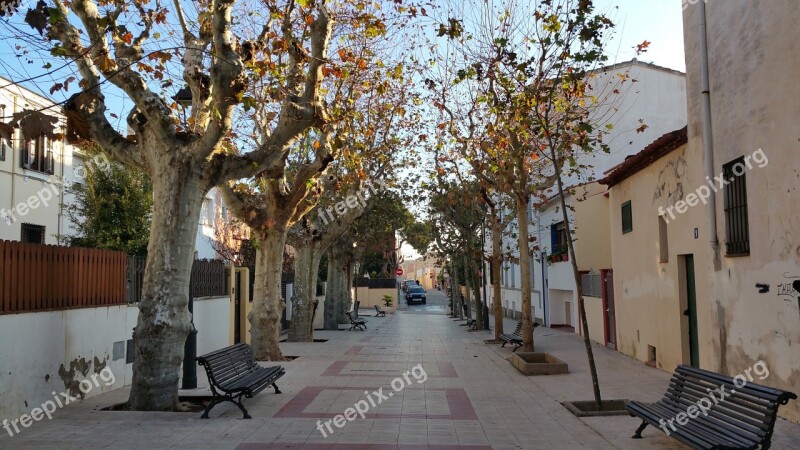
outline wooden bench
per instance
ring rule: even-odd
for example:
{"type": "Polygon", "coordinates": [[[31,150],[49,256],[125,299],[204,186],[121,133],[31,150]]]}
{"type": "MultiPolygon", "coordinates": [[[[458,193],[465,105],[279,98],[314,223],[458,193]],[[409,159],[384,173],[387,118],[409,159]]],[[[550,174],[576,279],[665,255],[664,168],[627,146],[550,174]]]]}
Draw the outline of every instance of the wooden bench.
{"type": "Polygon", "coordinates": [[[367,321],[365,319],[355,318],[354,319],[352,311],[346,312],[346,313],[351,325],[349,331],[356,329],[360,329],[364,330],[367,329],[366,324],[367,321]]]}
{"type": "MultiPolygon", "coordinates": [[[[515,348],[511,351],[514,352],[523,345],[522,328],[522,323],[520,320],[517,325],[513,333],[509,334],[504,333],[499,335],[499,339],[503,341],[502,348],[508,343],[515,345],[515,348]]],[[[532,325],[534,330],[540,324],[534,321],[532,325]]]]}
{"type": "Polygon", "coordinates": [[[210,411],[215,405],[227,401],[234,403],[243,413],[243,419],[252,418],[242,404],[242,397],[251,398],[267,387],[272,386],[276,394],[282,393],[274,382],[286,373],[282,366],[262,367],[255,360],[250,346],[245,343],[239,343],[207,354],[196,358],[199,364],[205,368],[208,377],[213,398],[201,417],[208,420],[210,411]]]}
{"type": "MultiPolygon", "coordinates": [[[[626,402],[626,408],[630,414],[643,420],[632,438],[640,439],[642,432],[647,425],[658,427],[671,437],[695,449],[769,449],[779,406],[787,404],[789,400],[798,398],[794,393],[748,382],[742,386],[737,386],[734,378],[681,364],[676,370],[662,399],[654,403],[645,403],[634,401],[626,402]],[[683,415],[681,424],[676,420],[679,414],[683,415]],[[694,409],[689,416],[689,408],[694,409]]],[[[743,384],[740,378],[737,383],[743,384]]]]}
{"type": "Polygon", "coordinates": [[[378,305],[374,305],[376,312],[376,316],[374,317],[385,317],[386,315],[386,311],[382,310],[378,305]]]}

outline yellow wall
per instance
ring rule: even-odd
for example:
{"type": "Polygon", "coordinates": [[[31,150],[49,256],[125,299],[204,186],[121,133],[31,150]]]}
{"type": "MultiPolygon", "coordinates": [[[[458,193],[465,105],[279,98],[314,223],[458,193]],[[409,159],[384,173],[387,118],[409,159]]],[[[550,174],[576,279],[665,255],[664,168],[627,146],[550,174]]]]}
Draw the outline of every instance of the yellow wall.
{"type": "Polygon", "coordinates": [[[573,202],[575,223],[575,251],[580,270],[598,272],[602,269],[611,269],[611,245],[609,240],[610,228],[610,219],[609,198],[604,195],[607,191],[607,187],[598,183],[593,183],[577,188],[575,197],[577,201],[573,202]]]}
{"type": "MultiPolygon", "coordinates": [[[[797,43],[800,39],[800,11],[794,1],[772,2],[733,1],[707,2],[707,13],[714,155],[714,172],[719,173],[723,165],[740,156],[750,156],[760,148],[769,161],[764,167],[754,166],[746,172],[750,256],[727,257],[725,248],[726,232],[724,197],[721,193],[716,204],[717,232],[721,245],[717,262],[710,258],[707,263],[712,289],[707,298],[709,313],[708,329],[714,340],[709,350],[701,359],[706,368],[733,375],[739,374],[762,359],[771,373],[762,383],[796,392],[800,386],[800,293],[791,287],[800,275],[800,215],[796,212],[800,201],[800,135],[798,127],[800,88],[797,78],[800,68],[797,43]],[[769,292],[759,293],[756,284],[768,285],[769,292]]],[[[700,87],[700,58],[697,8],[687,8],[684,14],[689,123],[689,147],[701,149],[703,144],[700,87]]],[[[779,414],[800,423],[800,402],[794,401],[779,410],[779,414]]]]}
{"type": "MultiPolygon", "coordinates": [[[[589,335],[590,339],[602,345],[605,345],[605,338],[603,317],[604,313],[602,302],[602,299],[597,297],[584,297],[584,301],[586,309],[588,328],[589,326],[589,335]]],[[[580,329],[580,324],[576,324],[576,329],[580,329]]]]}
{"type": "MultiPolygon", "coordinates": [[[[610,233],[610,214],[609,199],[606,195],[607,187],[596,182],[576,188],[576,199],[574,203],[575,231],[575,249],[579,270],[597,273],[604,269],[612,268],[610,233]]],[[[605,342],[604,310],[601,297],[585,297],[587,321],[589,328],[590,339],[602,344],[605,342]]],[[[583,334],[579,323],[575,325],[579,333],[583,334]]]]}
{"type": "Polygon", "coordinates": [[[678,255],[694,254],[695,264],[699,347],[701,360],[709,360],[713,351],[712,343],[715,337],[708,325],[712,320],[712,312],[708,302],[708,271],[703,262],[708,260],[708,251],[702,243],[708,240],[705,230],[705,210],[701,204],[690,208],[667,224],[668,262],[660,262],[659,237],[659,206],[666,207],[672,205],[704,182],[701,152],[696,148],[690,148],[684,145],[610,189],[611,247],[613,261],[618,350],[642,361],[648,361],[648,345],[656,348],[656,366],[671,372],[677,364],[689,363],[688,320],[682,313],[686,308],[686,298],[682,284],[685,270],[678,255]],[[621,204],[631,200],[633,223],[633,231],[622,235],[621,204]],[[694,228],[698,229],[698,239],[694,237],[694,228]]]}

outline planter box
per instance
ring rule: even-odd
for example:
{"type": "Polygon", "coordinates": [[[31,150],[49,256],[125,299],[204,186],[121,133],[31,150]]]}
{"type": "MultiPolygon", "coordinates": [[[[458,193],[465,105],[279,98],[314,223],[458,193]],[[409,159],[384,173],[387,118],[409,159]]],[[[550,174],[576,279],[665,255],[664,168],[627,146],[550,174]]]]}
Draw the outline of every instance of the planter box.
{"type": "Polygon", "coordinates": [[[577,417],[592,417],[605,416],[630,415],[625,408],[625,404],[628,400],[602,400],[601,407],[599,411],[595,401],[583,401],[563,402],[562,405],[577,417]]]}
{"type": "Polygon", "coordinates": [[[564,374],[568,373],[568,365],[563,361],[546,352],[531,352],[525,353],[521,352],[519,353],[512,353],[511,360],[512,365],[525,375],[547,375],[564,374]]]}

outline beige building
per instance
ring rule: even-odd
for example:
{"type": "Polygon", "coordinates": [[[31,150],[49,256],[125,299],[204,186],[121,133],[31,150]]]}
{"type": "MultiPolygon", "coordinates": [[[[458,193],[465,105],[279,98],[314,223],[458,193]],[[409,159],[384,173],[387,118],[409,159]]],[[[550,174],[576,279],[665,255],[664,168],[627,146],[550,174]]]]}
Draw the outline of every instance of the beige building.
{"type": "Polygon", "coordinates": [[[618,350],[656,367],[671,371],[679,364],[709,367],[700,359],[711,351],[715,337],[707,325],[713,320],[708,302],[709,292],[707,262],[710,258],[705,227],[705,210],[698,198],[679,211],[673,206],[687,200],[694,187],[705,186],[701,151],[687,146],[687,132],[685,128],[662,136],[639,153],[618,166],[600,182],[609,186],[610,247],[613,264],[613,316],[618,350]]]}
{"type": "MultiPolygon", "coordinates": [[[[608,172],[601,183],[607,185],[607,215],[602,215],[603,196],[594,196],[576,208],[581,269],[591,270],[609,263],[590,253],[603,253],[601,231],[590,229],[608,220],[613,292],[610,315],[604,298],[586,298],[592,339],[606,344],[609,331],[615,332],[616,347],[624,353],[670,372],[678,364],[688,364],[734,376],[745,372],[761,360],[770,371],[762,383],[800,393],[800,219],[794,208],[800,203],[800,126],[800,85],[795,81],[800,70],[800,29],[800,10],[791,2],[755,2],[732,0],[723,2],[698,2],[685,9],[684,22],[687,69],[688,128],[666,134],[608,172]]],[[[800,407],[795,400],[779,410],[781,415],[800,422],[800,407]]]]}
{"type": "Polygon", "coordinates": [[[0,114],[4,127],[0,144],[0,239],[51,244],[60,243],[63,235],[69,232],[68,220],[60,207],[65,198],[64,186],[78,179],[73,170],[74,149],[62,139],[49,139],[43,136],[24,136],[19,128],[12,128],[4,125],[12,121],[12,116],[24,110],[38,110],[57,119],[55,125],[57,133],[65,133],[66,120],[60,113],[60,107],[47,108],[53,105],[52,101],[7,80],[0,78],[4,88],[0,89],[0,114]]]}
{"type": "MultiPolygon", "coordinates": [[[[688,95],[688,148],[693,154],[707,150],[711,164],[706,166],[706,175],[724,175],[726,182],[735,178],[715,195],[715,205],[704,223],[698,225],[701,236],[698,245],[704,251],[713,252],[708,242],[716,237],[720,243],[709,259],[698,261],[697,266],[708,272],[710,288],[706,297],[698,297],[705,305],[708,321],[701,323],[701,340],[708,337],[710,346],[701,343],[700,362],[702,367],[736,375],[762,359],[770,369],[766,384],[800,393],[800,218],[796,209],[800,202],[800,125],[800,84],[797,80],[800,72],[800,7],[792,0],[761,2],[730,0],[721,2],[702,2],[684,10],[684,21],[688,95]],[[704,61],[708,62],[708,84],[702,78],[704,61]],[[707,40],[702,40],[701,27],[705,23],[707,40]]],[[[795,401],[780,411],[795,421],[800,421],[800,404],[795,401]]],[[[694,184],[683,189],[688,194],[696,188],[694,184]]]]}

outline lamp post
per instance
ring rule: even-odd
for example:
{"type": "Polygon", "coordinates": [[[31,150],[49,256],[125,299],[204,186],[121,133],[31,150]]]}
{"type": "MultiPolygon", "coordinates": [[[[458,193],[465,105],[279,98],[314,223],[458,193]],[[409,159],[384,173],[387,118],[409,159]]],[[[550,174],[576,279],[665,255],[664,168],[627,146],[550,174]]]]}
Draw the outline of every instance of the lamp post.
{"type": "Polygon", "coordinates": [[[193,318],[194,279],[190,276],[189,297],[188,308],[191,318],[191,324],[192,328],[185,342],[183,366],[182,389],[193,389],[197,388],[197,376],[196,372],[197,364],[196,360],[197,350],[197,330],[194,325],[193,318]]]}

